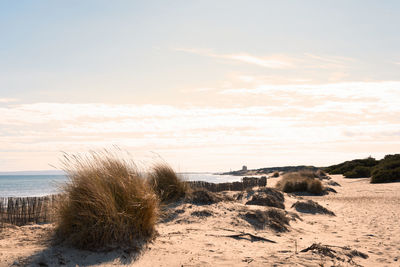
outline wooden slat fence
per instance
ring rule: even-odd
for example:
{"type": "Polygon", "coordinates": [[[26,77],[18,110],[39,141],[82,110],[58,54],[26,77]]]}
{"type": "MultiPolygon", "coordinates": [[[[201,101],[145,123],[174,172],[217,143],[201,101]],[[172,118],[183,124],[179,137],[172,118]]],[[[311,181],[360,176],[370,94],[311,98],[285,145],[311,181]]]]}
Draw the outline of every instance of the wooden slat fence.
{"type": "Polygon", "coordinates": [[[265,176],[260,177],[262,178],[252,177],[244,177],[241,182],[221,183],[211,183],[203,181],[188,181],[189,185],[193,188],[203,188],[213,192],[230,191],[242,191],[247,189],[250,188],[258,186],[265,187],[267,184],[267,177],[265,176]]]}
{"type": "Polygon", "coordinates": [[[56,203],[60,197],[59,195],[49,195],[51,196],[37,197],[12,197],[0,198],[0,227],[7,223],[8,224],[19,225],[17,226],[25,225],[31,223],[46,223],[54,221],[54,217],[55,215],[54,211],[56,203]]]}

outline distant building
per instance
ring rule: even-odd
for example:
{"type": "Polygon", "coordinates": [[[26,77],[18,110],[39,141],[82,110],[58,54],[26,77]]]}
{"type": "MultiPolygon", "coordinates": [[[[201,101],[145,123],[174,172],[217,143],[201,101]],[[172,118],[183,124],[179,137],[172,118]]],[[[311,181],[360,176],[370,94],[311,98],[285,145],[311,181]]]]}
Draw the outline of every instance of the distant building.
{"type": "Polygon", "coordinates": [[[248,166],[244,165],[243,164],[242,171],[247,171],[247,167],[248,166]]]}

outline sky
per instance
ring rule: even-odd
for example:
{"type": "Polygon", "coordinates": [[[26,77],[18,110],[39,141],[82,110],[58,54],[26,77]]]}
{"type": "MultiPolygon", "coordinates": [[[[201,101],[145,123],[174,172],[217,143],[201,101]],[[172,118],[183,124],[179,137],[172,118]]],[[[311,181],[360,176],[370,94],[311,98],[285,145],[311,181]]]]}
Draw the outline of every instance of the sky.
{"type": "Polygon", "coordinates": [[[400,152],[400,35],[397,30],[400,23],[400,2],[395,0],[291,1],[40,1],[0,1],[0,171],[39,170],[57,168],[62,152],[73,154],[117,146],[129,152],[136,162],[149,162],[160,156],[179,171],[225,171],[240,169],[244,164],[251,168],[302,164],[324,166],[356,158],[377,157],[400,152]]]}

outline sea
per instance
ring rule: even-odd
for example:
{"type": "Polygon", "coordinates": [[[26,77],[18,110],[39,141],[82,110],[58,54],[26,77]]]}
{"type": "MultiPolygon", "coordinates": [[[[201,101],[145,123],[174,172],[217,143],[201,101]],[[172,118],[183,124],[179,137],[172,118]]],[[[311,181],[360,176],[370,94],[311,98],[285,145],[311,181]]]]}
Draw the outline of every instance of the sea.
{"type": "MultiPolygon", "coordinates": [[[[63,185],[68,182],[68,178],[64,175],[0,175],[0,197],[23,197],[42,196],[56,194],[60,192],[63,185]]],[[[230,182],[240,181],[242,177],[240,176],[223,175],[205,172],[197,173],[178,173],[184,180],[191,181],[203,181],[215,183],[230,182]]]]}

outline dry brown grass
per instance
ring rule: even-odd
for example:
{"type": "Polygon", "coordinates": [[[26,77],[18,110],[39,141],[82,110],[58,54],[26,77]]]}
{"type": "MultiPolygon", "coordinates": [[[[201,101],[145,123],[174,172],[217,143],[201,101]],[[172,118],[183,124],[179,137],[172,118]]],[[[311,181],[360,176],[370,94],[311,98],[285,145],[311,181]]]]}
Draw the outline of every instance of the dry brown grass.
{"type": "Polygon", "coordinates": [[[333,216],[335,216],[334,212],[331,211],[320,205],[317,202],[310,200],[306,201],[298,201],[292,205],[292,208],[294,208],[298,211],[303,213],[320,214],[327,214],[333,216]]]}
{"type": "Polygon", "coordinates": [[[149,183],[159,197],[162,203],[168,203],[179,199],[185,197],[190,190],[190,188],[188,184],[182,180],[168,164],[164,163],[158,163],[153,166],[149,179],[149,183]]]}
{"type": "Polygon", "coordinates": [[[146,181],[139,173],[135,165],[131,162],[120,159],[115,155],[107,151],[98,153],[94,151],[87,156],[71,156],[65,155],[63,162],[64,168],[69,178],[69,182],[64,188],[64,198],[60,203],[58,210],[58,219],[56,231],[59,238],[76,247],[87,249],[99,249],[111,247],[138,246],[153,236],[158,215],[158,198],[146,181]]]}
{"type": "Polygon", "coordinates": [[[267,209],[269,210],[250,210],[244,214],[241,214],[243,218],[257,229],[265,229],[266,226],[278,232],[284,232],[288,231],[289,223],[290,219],[283,210],[272,208],[267,209]]]}
{"type": "Polygon", "coordinates": [[[274,207],[282,209],[285,209],[284,202],[284,196],[280,191],[273,188],[263,187],[265,188],[261,188],[256,191],[249,191],[247,194],[246,200],[250,198],[250,200],[246,202],[246,205],[252,205],[265,206],[274,207]]]}
{"type": "Polygon", "coordinates": [[[317,179],[318,175],[317,173],[310,171],[302,171],[298,172],[292,172],[284,174],[282,178],[277,182],[276,187],[280,190],[287,193],[298,192],[308,192],[314,194],[322,194],[323,188],[321,181],[317,179]]]}

